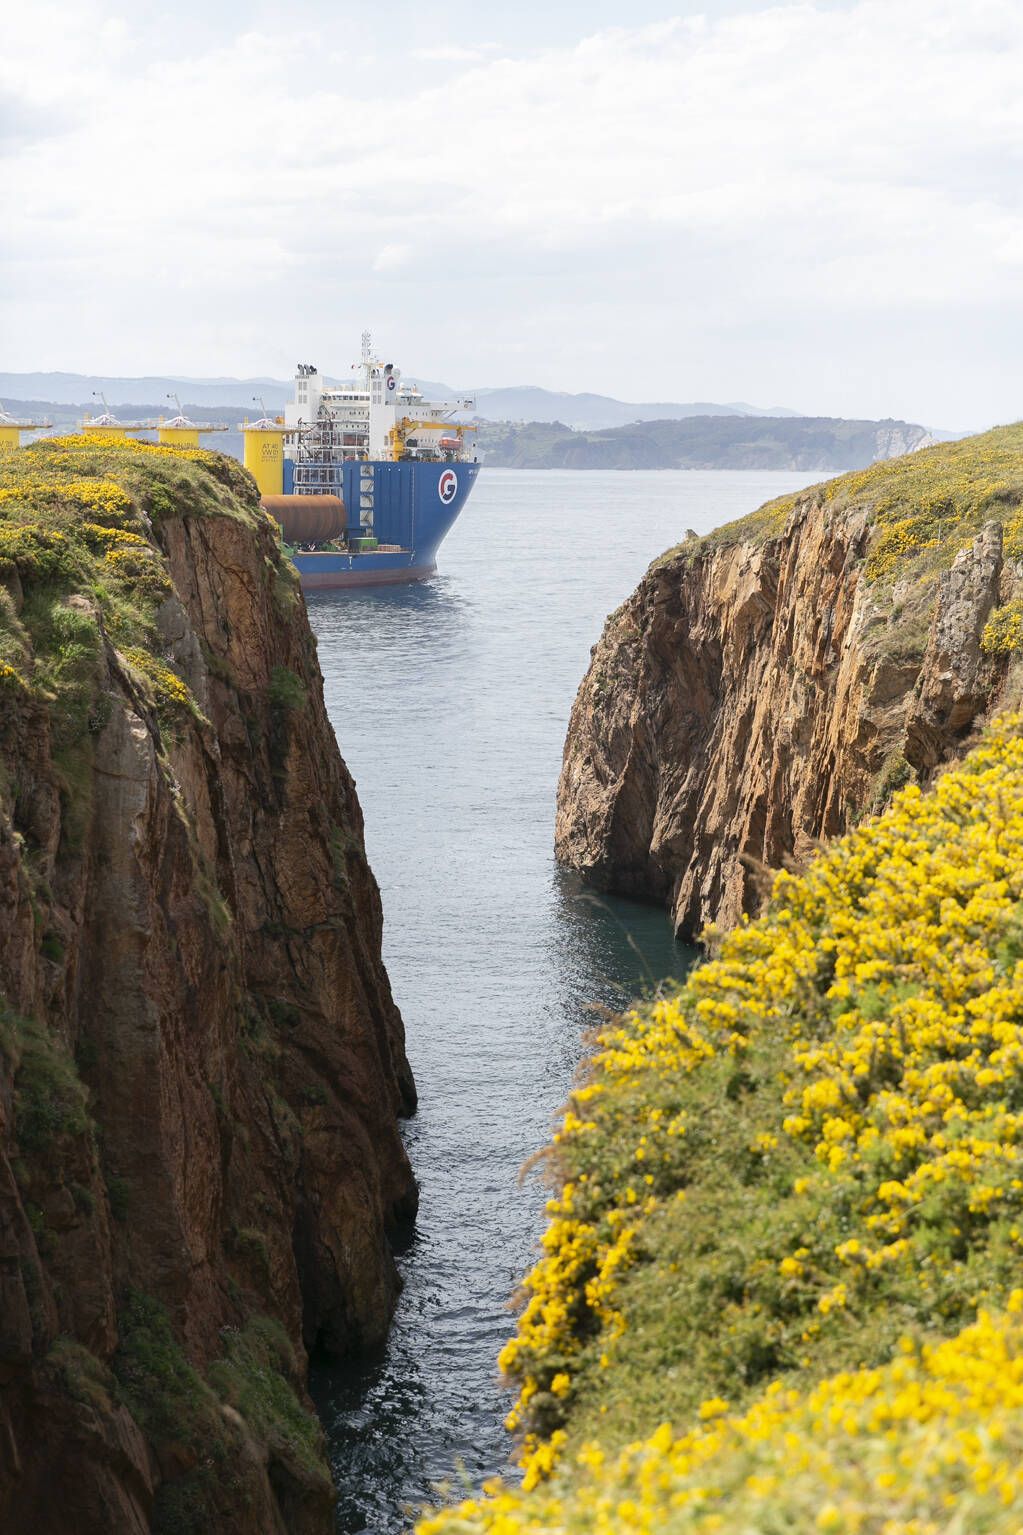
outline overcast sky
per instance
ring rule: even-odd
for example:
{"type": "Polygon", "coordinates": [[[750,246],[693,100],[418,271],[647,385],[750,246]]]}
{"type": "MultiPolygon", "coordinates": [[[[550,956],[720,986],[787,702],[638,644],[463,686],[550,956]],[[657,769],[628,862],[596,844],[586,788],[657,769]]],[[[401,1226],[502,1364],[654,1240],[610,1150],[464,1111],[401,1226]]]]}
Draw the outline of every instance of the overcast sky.
{"type": "Polygon", "coordinates": [[[0,369],[287,376],[298,358],[343,372],[365,325],[404,370],[462,385],[529,383],[640,400],[746,400],[818,413],[906,417],[942,427],[972,427],[1023,416],[1023,3],[1019,0],[810,0],[800,3],[517,0],[513,3],[408,0],[132,3],[33,0],[6,18],[0,70],[4,146],[0,369]]]}

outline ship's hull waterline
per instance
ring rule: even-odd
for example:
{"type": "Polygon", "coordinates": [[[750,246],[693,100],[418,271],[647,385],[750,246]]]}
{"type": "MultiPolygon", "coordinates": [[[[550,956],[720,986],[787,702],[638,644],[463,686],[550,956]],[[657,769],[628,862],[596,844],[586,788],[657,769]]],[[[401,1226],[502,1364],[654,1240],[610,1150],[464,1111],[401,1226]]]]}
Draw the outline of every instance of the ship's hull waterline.
{"type": "Polygon", "coordinates": [[[375,539],[386,548],[361,551],[354,549],[295,549],[291,555],[303,585],[311,589],[334,589],[406,583],[427,579],[436,572],[437,551],[467,501],[480,468],[476,463],[352,462],[344,465],[343,495],[348,514],[349,543],[354,543],[360,534],[371,528],[375,539]]]}
{"type": "Polygon", "coordinates": [[[345,563],[340,566],[329,566],[330,555],[293,556],[303,588],[313,590],[339,590],[347,588],[407,584],[428,579],[436,573],[437,564],[365,568],[365,557],[344,557],[345,563]]]}

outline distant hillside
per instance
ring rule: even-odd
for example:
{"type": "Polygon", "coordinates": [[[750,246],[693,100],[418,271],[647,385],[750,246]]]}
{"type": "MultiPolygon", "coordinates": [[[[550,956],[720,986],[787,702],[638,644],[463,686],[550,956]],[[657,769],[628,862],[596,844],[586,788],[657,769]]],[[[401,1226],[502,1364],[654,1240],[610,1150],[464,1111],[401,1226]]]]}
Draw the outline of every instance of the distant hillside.
{"type": "MultiPolygon", "coordinates": [[[[929,440],[966,434],[930,433],[924,427],[898,420],[875,421],[804,417],[777,406],[769,412],[744,403],[633,403],[595,394],[571,394],[527,387],[465,389],[416,377],[425,395],[443,399],[475,394],[481,454],[490,466],[530,468],[731,468],[838,471],[865,466],[878,459],[896,456],[929,440]]],[[[149,419],[174,410],[167,396],[177,394],[186,412],[198,420],[217,421],[234,428],[242,417],[258,411],[257,398],[275,413],[293,396],[290,382],[265,378],[207,379],[149,376],[135,379],[60,373],[0,373],[0,404],[25,418],[48,418],[60,429],[78,423],[84,412],[98,409],[97,393],[124,419],[149,419]]],[[[210,441],[221,450],[241,454],[241,441],[233,431],[210,441]]]]}
{"type": "Polygon", "coordinates": [[[761,408],[740,403],[720,404],[707,402],[675,403],[667,402],[635,403],[591,393],[571,394],[527,386],[508,388],[478,388],[473,391],[477,401],[477,415],[490,421],[563,423],[575,429],[589,431],[628,426],[637,422],[676,420],[695,417],[789,417],[798,414],[783,407],[761,408]]]}
{"type": "Polygon", "coordinates": [[[600,431],[578,432],[559,422],[497,427],[481,431],[479,443],[485,463],[493,467],[588,469],[768,469],[833,472],[864,467],[877,460],[895,457],[932,441],[925,427],[897,420],[847,420],[840,418],[786,417],[757,418],[704,415],[681,420],[659,420],[600,431]]]}
{"type": "MultiPolygon", "coordinates": [[[[254,396],[262,397],[268,409],[280,409],[292,396],[292,382],[260,377],[242,379],[153,376],[134,378],[56,373],[0,373],[0,402],[33,401],[53,407],[92,405],[94,391],[103,393],[112,407],[131,406],[138,409],[138,401],[158,401],[163,409],[168,393],[177,393],[185,406],[236,410],[251,406],[254,396]]],[[[635,403],[591,393],[573,394],[530,386],[502,387],[456,387],[410,374],[426,395],[436,398],[456,398],[471,394],[478,400],[477,414],[484,420],[518,422],[560,422],[579,430],[597,430],[641,421],[678,419],[696,416],[791,416],[796,414],[780,406],[767,409],[740,403],[635,403]]]]}

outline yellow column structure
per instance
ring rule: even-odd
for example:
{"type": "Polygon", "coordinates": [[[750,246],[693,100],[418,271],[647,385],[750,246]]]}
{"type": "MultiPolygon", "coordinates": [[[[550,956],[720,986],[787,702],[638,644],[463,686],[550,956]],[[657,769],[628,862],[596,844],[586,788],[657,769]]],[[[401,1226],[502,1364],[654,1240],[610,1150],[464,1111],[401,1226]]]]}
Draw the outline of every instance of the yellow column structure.
{"type": "Polygon", "coordinates": [[[265,417],[257,421],[242,423],[239,428],[243,435],[244,443],[244,465],[252,474],[262,496],[283,494],[283,469],[284,465],[283,442],[288,430],[283,422],[265,417]]]}
{"type": "Polygon", "coordinates": [[[162,444],[180,448],[191,447],[196,447],[200,445],[199,431],[198,427],[167,424],[161,424],[158,429],[158,441],[162,444]]]}
{"type": "Polygon", "coordinates": [[[225,425],[213,423],[203,423],[192,421],[179,411],[178,415],[166,421],[161,419],[158,426],[158,440],[161,444],[179,448],[195,448],[200,446],[200,434],[228,430],[225,425]]]}
{"type": "Polygon", "coordinates": [[[0,407],[0,449],[15,448],[19,447],[21,443],[21,434],[26,431],[38,430],[51,423],[19,421],[10,415],[0,407]]]}

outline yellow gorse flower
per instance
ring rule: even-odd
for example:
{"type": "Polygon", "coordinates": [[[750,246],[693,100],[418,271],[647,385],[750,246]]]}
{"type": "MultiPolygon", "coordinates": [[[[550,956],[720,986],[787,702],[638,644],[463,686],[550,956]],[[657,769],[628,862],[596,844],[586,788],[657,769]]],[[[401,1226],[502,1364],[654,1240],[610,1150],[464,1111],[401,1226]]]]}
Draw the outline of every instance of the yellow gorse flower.
{"type": "Polygon", "coordinates": [[[69,593],[91,605],[106,634],[147,678],[157,705],[186,706],[194,716],[199,710],[186,683],[152,652],[163,647],[154,617],[172,588],[166,562],[152,527],[156,507],[173,509],[176,503],[165,488],[182,476],[181,459],[213,470],[219,486],[205,485],[208,476],[190,474],[195,503],[234,516],[240,507],[233,495],[222,493],[236,472],[218,455],[191,449],[180,450],[87,432],[73,437],[47,439],[4,454],[0,469],[0,577],[20,583],[19,604],[25,593],[36,589],[57,618],[43,630],[34,660],[10,614],[0,629],[0,654],[9,675],[47,701],[82,683],[73,679],[75,642],[62,641],[59,612],[69,593]],[[165,463],[173,479],[153,471],[165,463]]]}
{"type": "Polygon", "coordinates": [[[674,1201],[669,1183],[640,1201],[636,1155],[656,1174],[686,1116],[649,1107],[650,1083],[682,1079],[725,1057],[741,1064],[755,1037],[779,1037],[786,1043],[779,1121],[753,1138],[749,1155],[774,1159],[781,1139],[815,1161],[817,1172],[794,1180],[793,1196],[855,1211],[855,1227],[834,1244],[828,1264],[802,1246],[776,1256],[776,1282],[809,1295],[803,1339],[842,1329],[886,1272],[941,1277],[992,1241],[1023,1241],[1023,720],[1016,716],[1001,719],[963,765],[943,775],[930,792],[906,787],[883,816],[836,842],[802,876],[779,874],[768,914],[733,931],[679,994],[630,1013],[599,1035],[591,1081],[574,1095],[558,1150],[571,1155],[573,1178],[553,1201],[541,1259],[525,1283],[526,1306],[501,1366],[521,1387],[511,1425],[524,1428],[524,1485],[425,1519],[419,1535],[509,1535],[528,1530],[709,1532],[759,1528],[768,1514],[778,1528],[945,1533],[952,1508],[961,1528],[1015,1535],[1023,1525],[1023,1292],[979,1294],[975,1321],[947,1340],[904,1340],[891,1362],[796,1389],[777,1382],[738,1414],[720,1404],[688,1433],[663,1430],[610,1455],[600,1444],[573,1449],[559,1427],[585,1349],[604,1366],[630,1345],[623,1279],[641,1259],[645,1216],[674,1201]],[[596,1125],[615,1126],[621,1159],[598,1169],[591,1160],[596,1125]]]}
{"type": "Polygon", "coordinates": [[[538,1535],[542,1532],[665,1532],[676,1535],[765,1529],[908,1532],[985,1531],[1015,1535],[1023,1497],[1023,1294],[1016,1290],[1002,1314],[982,1311],[975,1323],[950,1340],[920,1348],[908,1338],[895,1361],[881,1368],[839,1373],[806,1393],[772,1386],[746,1413],[730,1414],[722,1401],[704,1403],[700,1425],[677,1435],[668,1424],[610,1457],[593,1442],[582,1446],[573,1459],[570,1495],[558,1479],[543,1483],[564,1447],[564,1435],[537,1454],[536,1473],[521,1490],[496,1486],[489,1496],[422,1520],[417,1535],[538,1535]],[[957,1522],[947,1523],[948,1510],[955,1509],[957,1522]]]}

